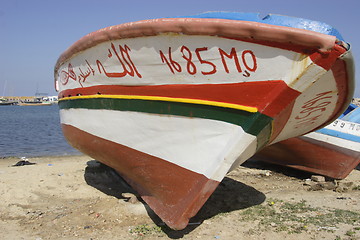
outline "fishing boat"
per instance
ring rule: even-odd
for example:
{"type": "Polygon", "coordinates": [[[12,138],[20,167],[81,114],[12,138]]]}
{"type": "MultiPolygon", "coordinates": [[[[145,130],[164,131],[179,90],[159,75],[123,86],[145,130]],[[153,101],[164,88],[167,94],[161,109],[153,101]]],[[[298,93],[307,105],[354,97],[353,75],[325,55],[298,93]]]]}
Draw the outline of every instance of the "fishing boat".
{"type": "Polygon", "coordinates": [[[360,108],[353,104],[350,104],[346,111],[335,121],[321,129],[299,137],[288,139],[270,146],[264,149],[258,153],[257,159],[264,161],[282,165],[318,174],[335,179],[345,179],[355,167],[360,163],[360,108]]]}
{"type": "Polygon", "coordinates": [[[34,97],[34,98],[30,100],[28,99],[24,101],[19,101],[18,105],[21,106],[49,106],[57,103],[57,97],[50,96],[52,97],[34,97]],[[56,102],[55,100],[56,98],[56,102]]]}
{"type": "Polygon", "coordinates": [[[193,16],[144,20],[108,27],[86,35],[71,46],[59,57],[54,69],[55,87],[58,92],[61,124],[64,136],[73,147],[116,170],[137,192],[153,211],[171,228],[179,230],[186,227],[190,218],[196,214],[216,188],[226,174],[268,145],[322,128],[335,120],[346,108],[351,100],[354,88],[354,66],[350,47],[336,30],[327,24],[304,19],[274,15],[260,18],[258,14],[245,13],[210,12],[193,16]]]}
{"type": "Polygon", "coordinates": [[[52,105],[52,103],[48,101],[26,101],[22,102],[19,102],[18,105],[21,106],[48,106],[52,105]]]}
{"type": "Polygon", "coordinates": [[[0,97],[0,106],[15,105],[16,103],[16,102],[8,100],[8,99],[0,97]]]}

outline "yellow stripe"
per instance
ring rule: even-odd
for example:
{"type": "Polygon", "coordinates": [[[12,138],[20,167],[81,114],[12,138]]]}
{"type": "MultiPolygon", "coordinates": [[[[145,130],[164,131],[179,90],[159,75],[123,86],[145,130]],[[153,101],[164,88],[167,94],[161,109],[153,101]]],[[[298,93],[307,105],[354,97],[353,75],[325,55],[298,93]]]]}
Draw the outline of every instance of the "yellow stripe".
{"type": "Polygon", "coordinates": [[[212,101],[195,99],[181,98],[162,97],[156,96],[152,96],[130,95],[88,95],[86,96],[78,96],[66,97],[59,99],[59,101],[66,100],[82,99],[101,98],[125,99],[147,100],[160,101],[179,102],[184,103],[188,103],[205,105],[229,108],[241,110],[254,113],[258,111],[257,107],[252,107],[236,104],[212,101]]]}

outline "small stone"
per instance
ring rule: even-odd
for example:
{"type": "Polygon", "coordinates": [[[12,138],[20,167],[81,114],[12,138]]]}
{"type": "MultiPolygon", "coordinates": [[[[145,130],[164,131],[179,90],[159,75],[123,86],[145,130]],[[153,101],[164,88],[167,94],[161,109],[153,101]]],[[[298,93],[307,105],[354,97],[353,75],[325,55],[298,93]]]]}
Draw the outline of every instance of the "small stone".
{"type": "Polygon", "coordinates": [[[267,170],[263,170],[265,171],[261,171],[259,174],[262,176],[266,176],[267,177],[271,176],[271,172],[267,170]]]}
{"type": "Polygon", "coordinates": [[[354,183],[352,182],[338,182],[338,185],[341,186],[348,188],[351,188],[352,187],[354,183]]]}
{"type": "Polygon", "coordinates": [[[346,192],[350,190],[353,185],[353,182],[338,182],[338,186],[335,189],[336,192],[346,192]]]}
{"type": "Polygon", "coordinates": [[[333,182],[326,182],[322,184],[324,188],[324,189],[329,190],[333,190],[337,187],[335,183],[333,182]]]}
{"type": "Polygon", "coordinates": [[[125,201],[133,204],[136,203],[140,202],[139,201],[135,195],[131,193],[124,193],[123,192],[122,197],[125,198],[125,201]]]}
{"type": "Polygon", "coordinates": [[[319,182],[325,182],[325,177],[320,175],[312,175],[311,178],[312,181],[319,182]]]}
{"type": "Polygon", "coordinates": [[[306,186],[311,186],[313,182],[312,181],[311,179],[305,179],[304,184],[306,186]]]}
{"type": "Polygon", "coordinates": [[[322,184],[318,183],[314,183],[310,186],[309,190],[312,191],[319,191],[324,189],[322,184]]]}

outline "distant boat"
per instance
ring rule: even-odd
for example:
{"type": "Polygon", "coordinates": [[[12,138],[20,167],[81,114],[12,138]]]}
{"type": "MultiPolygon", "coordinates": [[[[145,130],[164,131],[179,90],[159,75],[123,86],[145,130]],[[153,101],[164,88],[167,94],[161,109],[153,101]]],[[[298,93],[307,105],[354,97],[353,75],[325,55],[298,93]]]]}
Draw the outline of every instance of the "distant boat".
{"type": "Polygon", "coordinates": [[[48,106],[53,104],[53,103],[46,101],[27,101],[23,102],[19,102],[18,105],[21,106],[48,106]]]}
{"type": "Polygon", "coordinates": [[[4,98],[0,98],[0,106],[10,105],[14,105],[17,103],[13,101],[9,101],[9,100],[4,98]]]}
{"type": "Polygon", "coordinates": [[[58,102],[58,98],[55,96],[50,96],[46,97],[38,97],[36,98],[32,101],[22,101],[18,103],[18,105],[23,106],[47,106],[55,104],[59,103],[58,102]]]}
{"type": "Polygon", "coordinates": [[[153,211],[172,229],[183,229],[203,205],[227,173],[270,144],[301,135],[325,126],[337,119],[350,103],[354,88],[354,65],[349,46],[335,29],[326,24],[304,19],[273,15],[260,18],[257,14],[213,12],[188,17],[153,19],[113,26],[88,34],[75,43],[60,56],[55,67],[55,85],[59,95],[60,118],[64,135],[72,146],[116,170],[140,195],[153,211]]]}
{"type": "Polygon", "coordinates": [[[258,155],[261,160],[294,168],[322,175],[336,179],[345,179],[350,173],[360,162],[360,108],[351,103],[348,108],[337,120],[325,127],[314,132],[295,138],[288,139],[273,145],[262,150],[258,155]]]}

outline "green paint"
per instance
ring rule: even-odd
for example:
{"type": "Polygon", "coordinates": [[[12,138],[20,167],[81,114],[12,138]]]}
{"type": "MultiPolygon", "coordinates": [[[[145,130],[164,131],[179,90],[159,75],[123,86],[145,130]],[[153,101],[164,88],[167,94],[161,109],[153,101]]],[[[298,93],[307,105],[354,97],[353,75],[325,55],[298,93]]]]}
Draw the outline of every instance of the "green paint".
{"type": "Polygon", "coordinates": [[[271,128],[272,118],[258,112],[252,113],[246,111],[228,108],[197,104],[148,100],[124,99],[100,98],[90,98],[80,99],[63,100],[59,101],[59,107],[62,109],[78,108],[95,109],[102,109],[122,111],[130,111],[157,114],[182,116],[209,119],[221,121],[241,126],[244,131],[255,136],[258,136],[258,148],[263,147],[268,142],[271,132],[271,128]]]}

